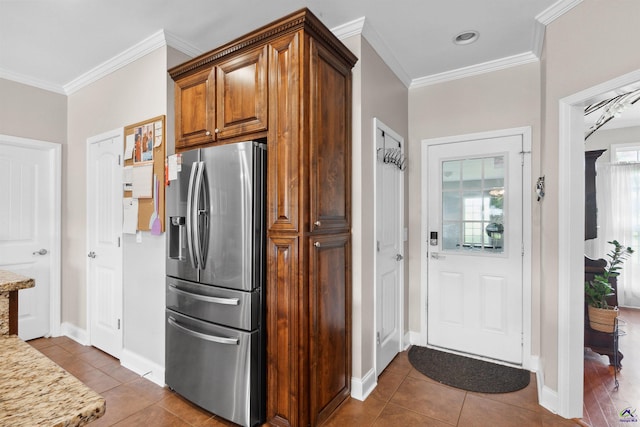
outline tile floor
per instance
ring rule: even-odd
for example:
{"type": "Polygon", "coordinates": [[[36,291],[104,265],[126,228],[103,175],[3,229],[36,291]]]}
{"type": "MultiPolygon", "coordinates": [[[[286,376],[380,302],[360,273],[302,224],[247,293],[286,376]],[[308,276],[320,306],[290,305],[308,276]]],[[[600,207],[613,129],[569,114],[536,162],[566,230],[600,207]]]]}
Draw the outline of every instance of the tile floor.
{"type": "MultiPolygon", "coordinates": [[[[505,394],[484,394],[467,392],[440,384],[420,374],[408,363],[407,352],[399,354],[381,376],[377,388],[364,402],[349,398],[326,422],[325,426],[504,426],[559,426],[576,426],[581,424],[553,415],[537,404],[535,376],[527,388],[517,392],[505,394]]],[[[83,346],[66,337],[33,340],[29,343],[107,399],[107,411],[103,417],[92,423],[91,427],[110,426],[197,427],[234,425],[193,405],[176,394],[149,381],[120,366],[118,360],[92,347],[83,346]]]]}

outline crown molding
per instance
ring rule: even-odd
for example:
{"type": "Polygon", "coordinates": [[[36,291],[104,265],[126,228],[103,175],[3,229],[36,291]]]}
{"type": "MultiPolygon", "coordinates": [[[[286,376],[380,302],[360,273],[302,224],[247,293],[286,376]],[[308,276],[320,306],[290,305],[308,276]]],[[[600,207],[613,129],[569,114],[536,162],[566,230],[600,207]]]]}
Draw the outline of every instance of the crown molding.
{"type": "Polygon", "coordinates": [[[546,9],[535,17],[536,20],[545,26],[549,24],[582,2],[584,0],[558,0],[558,1],[546,9]]]}
{"type": "Polygon", "coordinates": [[[13,81],[22,84],[34,87],[59,94],[66,95],[63,87],[59,85],[54,84],[42,80],[36,79],[30,76],[24,75],[0,68],[0,78],[13,81]]]}
{"type": "Polygon", "coordinates": [[[138,43],[76,78],[63,86],[66,94],[70,95],[84,87],[112,73],[157,49],[166,45],[164,30],[160,30],[138,43]]]}
{"type": "Polygon", "coordinates": [[[546,26],[539,21],[537,19],[534,24],[534,31],[532,43],[532,52],[538,59],[541,56],[544,43],[545,34],[546,26]]]}
{"type": "Polygon", "coordinates": [[[349,22],[340,25],[329,30],[339,39],[342,40],[353,36],[362,34],[365,23],[365,17],[361,17],[349,22]]]}
{"type": "Polygon", "coordinates": [[[411,82],[411,78],[396,58],[383,40],[368,22],[364,16],[355,20],[346,23],[337,27],[332,28],[331,31],[338,39],[342,40],[356,35],[360,35],[365,38],[375,51],[381,57],[383,61],[407,88],[411,82]]]}
{"type": "Polygon", "coordinates": [[[164,31],[164,35],[167,46],[171,47],[193,58],[202,54],[206,52],[200,49],[186,41],[180,38],[174,34],[165,30],[164,31]]]}
{"type": "Polygon", "coordinates": [[[469,77],[500,70],[512,67],[526,64],[538,61],[538,57],[532,52],[528,52],[516,55],[461,68],[412,80],[410,89],[441,83],[448,81],[469,77]]]}

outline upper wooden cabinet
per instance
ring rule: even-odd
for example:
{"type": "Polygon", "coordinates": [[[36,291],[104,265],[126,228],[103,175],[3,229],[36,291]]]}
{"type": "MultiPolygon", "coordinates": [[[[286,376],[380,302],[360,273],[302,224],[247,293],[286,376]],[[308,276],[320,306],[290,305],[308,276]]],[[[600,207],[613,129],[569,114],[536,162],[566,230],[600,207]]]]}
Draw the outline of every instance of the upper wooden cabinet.
{"type": "Polygon", "coordinates": [[[216,105],[217,129],[217,138],[224,138],[237,136],[267,129],[267,50],[266,46],[261,49],[238,56],[217,65],[216,81],[217,93],[216,105]]]}
{"type": "Polygon", "coordinates": [[[213,142],[217,140],[250,134],[267,129],[268,94],[267,83],[267,46],[263,48],[232,57],[213,66],[182,77],[175,80],[175,116],[176,148],[180,150],[213,142]]]}
{"type": "Polygon", "coordinates": [[[197,145],[267,137],[267,197],[266,204],[267,246],[266,297],[267,387],[266,423],[273,426],[311,427],[322,424],[351,392],[351,116],[351,70],[357,59],[309,10],[303,9],[170,70],[170,74],[176,82],[176,147],[178,151],[197,145]]]}
{"type": "Polygon", "coordinates": [[[175,88],[175,129],[176,135],[175,144],[177,149],[190,146],[212,142],[214,138],[215,121],[214,106],[215,97],[214,70],[210,69],[205,69],[176,81],[175,88]]]}

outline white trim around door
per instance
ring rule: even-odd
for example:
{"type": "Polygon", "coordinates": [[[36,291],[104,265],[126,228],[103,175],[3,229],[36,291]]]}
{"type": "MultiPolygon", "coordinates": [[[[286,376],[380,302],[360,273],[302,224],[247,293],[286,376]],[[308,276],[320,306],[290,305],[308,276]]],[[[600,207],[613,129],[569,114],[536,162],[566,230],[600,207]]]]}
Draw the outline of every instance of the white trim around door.
{"type": "MultiPolygon", "coordinates": [[[[428,182],[428,149],[429,145],[456,143],[484,139],[511,136],[521,136],[523,147],[523,179],[522,186],[524,190],[522,212],[523,239],[522,304],[523,351],[522,367],[529,370],[534,369],[536,364],[531,354],[531,341],[532,317],[531,304],[532,300],[531,277],[531,238],[532,234],[531,195],[525,191],[531,187],[531,148],[532,140],[530,126],[492,131],[421,140],[421,152],[422,160],[421,183],[428,182]]],[[[421,194],[421,261],[420,314],[421,328],[419,345],[427,346],[427,285],[428,281],[427,260],[429,246],[428,225],[428,197],[430,189],[422,187],[421,194]]]]}
{"type": "Polygon", "coordinates": [[[583,382],[584,360],[583,346],[584,310],[584,292],[582,284],[584,280],[584,139],[585,134],[584,107],[597,97],[610,91],[640,82],[640,69],[629,73],[559,100],[559,125],[558,206],[558,283],[566,285],[558,287],[558,375],[557,408],[546,406],[551,410],[566,418],[581,418],[583,406],[583,382]]]}

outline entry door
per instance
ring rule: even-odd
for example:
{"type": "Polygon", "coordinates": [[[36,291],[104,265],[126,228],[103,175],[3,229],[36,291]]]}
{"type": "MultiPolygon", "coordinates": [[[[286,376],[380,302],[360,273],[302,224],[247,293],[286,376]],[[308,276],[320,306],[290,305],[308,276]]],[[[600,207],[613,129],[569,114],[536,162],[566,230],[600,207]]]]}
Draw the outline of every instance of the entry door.
{"type": "Polygon", "coordinates": [[[404,209],[403,173],[395,164],[383,162],[385,153],[390,154],[390,150],[401,150],[402,139],[377,121],[376,134],[376,147],[377,151],[376,168],[376,268],[376,341],[377,345],[376,370],[378,376],[401,350],[402,340],[401,316],[403,276],[403,221],[404,209]]]}
{"type": "Polygon", "coordinates": [[[428,345],[518,364],[522,363],[523,327],[523,240],[522,135],[515,135],[479,140],[429,146],[428,151],[428,254],[428,345]]]}
{"type": "Polygon", "coordinates": [[[19,336],[26,340],[44,336],[50,334],[50,273],[52,266],[51,250],[55,250],[52,238],[54,228],[52,211],[54,192],[49,150],[41,150],[27,146],[6,145],[0,142],[0,218],[0,269],[5,269],[35,279],[35,287],[18,291],[19,316],[18,329],[19,336]]]}
{"type": "Polygon", "coordinates": [[[88,206],[87,230],[88,238],[88,283],[90,339],[92,345],[119,359],[122,348],[123,270],[123,260],[121,243],[122,237],[122,215],[123,205],[122,168],[121,164],[123,151],[122,132],[101,135],[88,140],[87,196],[88,206]]]}

